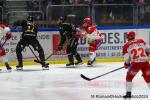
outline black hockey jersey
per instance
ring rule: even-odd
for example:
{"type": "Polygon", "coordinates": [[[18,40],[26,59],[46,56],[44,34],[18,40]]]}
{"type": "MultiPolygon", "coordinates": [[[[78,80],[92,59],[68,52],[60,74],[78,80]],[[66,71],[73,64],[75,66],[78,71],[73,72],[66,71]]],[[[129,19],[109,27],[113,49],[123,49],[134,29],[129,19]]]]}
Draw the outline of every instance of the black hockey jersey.
{"type": "Polygon", "coordinates": [[[30,22],[26,20],[20,20],[22,21],[17,21],[14,23],[14,27],[21,26],[22,27],[22,31],[23,31],[22,37],[27,36],[36,37],[37,35],[38,30],[38,26],[33,22],[30,22]]]}
{"type": "Polygon", "coordinates": [[[73,39],[76,38],[76,29],[74,25],[70,23],[68,23],[64,22],[66,23],[61,23],[60,26],[60,39],[59,46],[63,46],[63,45],[66,41],[69,42],[73,39]]]}

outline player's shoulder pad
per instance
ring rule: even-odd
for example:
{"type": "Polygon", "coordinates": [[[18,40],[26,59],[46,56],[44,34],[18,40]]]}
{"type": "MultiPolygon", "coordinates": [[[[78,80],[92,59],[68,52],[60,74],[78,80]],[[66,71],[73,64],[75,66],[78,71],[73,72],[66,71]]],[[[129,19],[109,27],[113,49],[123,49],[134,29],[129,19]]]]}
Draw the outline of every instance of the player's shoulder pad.
{"type": "Polygon", "coordinates": [[[135,39],[140,42],[144,42],[144,40],[142,39],[135,39]]]}
{"type": "Polygon", "coordinates": [[[145,45],[145,41],[142,39],[137,39],[135,40],[139,43],[144,43],[145,45]]]}

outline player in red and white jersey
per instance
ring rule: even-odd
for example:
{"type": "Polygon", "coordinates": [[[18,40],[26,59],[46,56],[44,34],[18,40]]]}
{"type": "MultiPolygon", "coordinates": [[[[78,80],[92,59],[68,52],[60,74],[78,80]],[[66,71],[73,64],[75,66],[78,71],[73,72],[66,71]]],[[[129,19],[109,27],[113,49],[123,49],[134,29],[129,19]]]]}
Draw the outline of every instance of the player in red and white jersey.
{"type": "MultiPolygon", "coordinates": [[[[3,24],[0,24],[0,38],[3,38],[3,35],[7,41],[8,40],[12,37],[12,32],[11,34],[10,28],[3,24]]],[[[3,46],[5,44],[0,43],[0,57],[2,57],[3,61],[4,62],[7,69],[7,70],[11,71],[12,68],[9,66],[8,62],[8,58],[7,58],[5,50],[3,46]]]]}
{"type": "Polygon", "coordinates": [[[95,25],[93,25],[91,19],[88,17],[84,19],[84,23],[83,24],[80,28],[80,29],[77,30],[80,32],[77,32],[77,36],[82,37],[80,38],[85,37],[86,37],[89,43],[89,57],[88,66],[93,66],[94,61],[95,63],[96,56],[96,52],[97,48],[101,43],[103,39],[102,34],[102,33],[97,30],[95,25]]]}
{"type": "Polygon", "coordinates": [[[148,59],[148,54],[150,53],[150,49],[148,45],[147,45],[143,39],[135,39],[135,32],[131,31],[132,32],[127,32],[126,34],[128,42],[124,44],[123,48],[124,64],[125,68],[129,69],[128,70],[126,77],[126,96],[125,94],[124,98],[131,98],[132,85],[132,81],[133,79],[140,70],[141,70],[143,75],[142,75],[144,79],[148,85],[149,89],[150,87],[150,65],[148,59]]]}

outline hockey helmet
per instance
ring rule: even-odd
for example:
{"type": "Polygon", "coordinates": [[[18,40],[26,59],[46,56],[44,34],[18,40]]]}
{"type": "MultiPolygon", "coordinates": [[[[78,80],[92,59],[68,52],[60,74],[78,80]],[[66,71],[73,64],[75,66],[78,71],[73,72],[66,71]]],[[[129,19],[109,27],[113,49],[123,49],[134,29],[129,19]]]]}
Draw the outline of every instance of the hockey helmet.
{"type": "Polygon", "coordinates": [[[5,28],[6,26],[7,25],[1,24],[0,23],[0,28],[5,28]]]}
{"type": "Polygon", "coordinates": [[[29,15],[27,18],[27,21],[33,22],[33,16],[29,15]]]}
{"type": "Polygon", "coordinates": [[[87,17],[84,19],[84,23],[91,24],[91,18],[87,17]]]}
{"type": "Polygon", "coordinates": [[[128,40],[135,39],[135,32],[133,31],[129,31],[131,32],[127,32],[126,35],[128,40]]]}
{"type": "Polygon", "coordinates": [[[66,16],[61,16],[59,19],[60,23],[61,23],[65,22],[66,18],[66,16]]]}

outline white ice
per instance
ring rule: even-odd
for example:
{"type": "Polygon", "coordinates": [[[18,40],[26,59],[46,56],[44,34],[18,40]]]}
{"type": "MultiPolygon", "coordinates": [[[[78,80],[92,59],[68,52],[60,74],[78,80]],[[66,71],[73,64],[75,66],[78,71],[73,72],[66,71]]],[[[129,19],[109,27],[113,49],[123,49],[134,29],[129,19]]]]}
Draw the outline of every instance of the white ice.
{"type": "MultiPolygon", "coordinates": [[[[119,96],[121,96],[125,94],[125,78],[127,70],[125,69],[121,69],[117,71],[112,73],[88,82],[89,81],[83,80],[80,76],[80,74],[83,74],[88,77],[91,78],[95,77],[123,66],[123,62],[118,62],[116,63],[98,63],[96,67],[90,68],[85,65],[80,66],[77,68],[65,68],[65,65],[61,64],[50,65],[50,70],[44,71],[42,70],[40,65],[38,65],[28,66],[24,67],[25,71],[15,71],[15,67],[13,67],[13,71],[9,73],[4,72],[5,68],[3,66],[3,70],[0,74],[0,100],[123,100],[123,98],[119,98],[119,96]],[[116,98],[111,96],[116,96],[114,95],[118,96],[116,98]],[[101,96],[108,96],[108,98],[104,97],[101,96]]],[[[141,76],[142,74],[143,73],[139,72],[133,81],[133,95],[135,95],[142,98],[135,98],[131,100],[150,100],[150,91],[147,85],[141,76]]]]}

